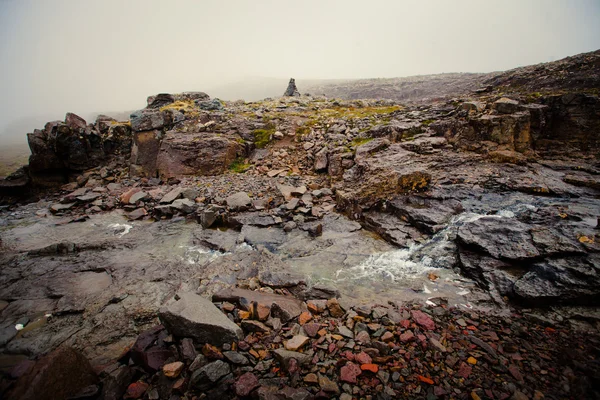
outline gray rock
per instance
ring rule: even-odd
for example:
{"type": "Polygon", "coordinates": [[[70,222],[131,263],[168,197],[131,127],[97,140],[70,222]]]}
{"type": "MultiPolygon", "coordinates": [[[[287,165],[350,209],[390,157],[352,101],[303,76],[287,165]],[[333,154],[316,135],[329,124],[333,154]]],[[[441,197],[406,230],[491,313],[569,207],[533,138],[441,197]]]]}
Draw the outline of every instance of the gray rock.
{"type": "Polygon", "coordinates": [[[76,204],[74,203],[68,203],[66,204],[54,204],[50,207],[50,211],[53,213],[57,213],[58,212],[67,210],[71,208],[76,204]]]}
{"type": "Polygon", "coordinates": [[[287,203],[286,203],[284,207],[289,210],[294,210],[298,205],[300,200],[297,198],[293,198],[287,203]]]}
{"type": "Polygon", "coordinates": [[[468,247],[472,247],[485,252],[497,259],[523,260],[538,257],[540,254],[537,248],[533,244],[531,235],[529,232],[529,226],[513,218],[504,218],[493,216],[486,216],[470,222],[465,223],[458,231],[457,237],[459,242],[468,247]]]}
{"type": "Polygon", "coordinates": [[[273,351],[273,353],[278,362],[287,370],[289,365],[289,363],[292,359],[296,359],[299,365],[304,365],[310,363],[312,357],[306,354],[301,353],[293,351],[286,350],[282,348],[273,351]]]}
{"type": "Polygon", "coordinates": [[[223,105],[219,99],[215,98],[216,99],[208,100],[204,100],[196,101],[196,103],[202,110],[211,111],[219,111],[224,110],[224,106],[223,105]]]}
{"type": "Polygon", "coordinates": [[[322,172],[327,170],[328,162],[328,149],[329,148],[325,147],[315,154],[314,169],[317,172],[322,172]]]}
{"type": "Polygon", "coordinates": [[[238,352],[234,351],[226,351],[224,352],[223,353],[224,357],[230,362],[237,365],[245,365],[250,364],[248,360],[245,356],[238,352]]]}
{"type": "Polygon", "coordinates": [[[145,131],[162,128],[171,122],[166,118],[166,114],[159,111],[153,110],[145,110],[143,111],[136,111],[130,115],[131,126],[134,131],[145,131]]]}
{"type": "Polygon", "coordinates": [[[129,200],[129,204],[135,204],[139,201],[141,201],[147,198],[148,196],[148,194],[146,192],[142,191],[135,193],[131,196],[129,200]]]}
{"type": "Polygon", "coordinates": [[[160,203],[163,204],[169,204],[180,197],[181,197],[183,190],[183,189],[178,187],[178,188],[173,189],[161,198],[160,203]]]}
{"type": "Polygon", "coordinates": [[[197,208],[197,206],[195,202],[191,200],[187,199],[178,199],[172,202],[171,206],[172,208],[185,214],[189,214],[194,212],[197,208]]]}
{"type": "Polygon", "coordinates": [[[338,327],[338,333],[343,336],[348,338],[352,339],[354,338],[354,334],[353,333],[350,329],[343,325],[338,327]]]}
{"type": "Polygon", "coordinates": [[[163,308],[159,312],[159,317],[162,322],[172,334],[181,337],[189,337],[199,342],[205,343],[206,342],[216,345],[220,345],[238,340],[243,337],[243,332],[237,325],[230,320],[210,301],[202,297],[192,293],[183,293],[179,295],[179,300],[163,308]]]}
{"type": "Polygon", "coordinates": [[[77,197],[76,199],[81,202],[90,202],[102,197],[102,194],[100,193],[89,193],[82,196],[77,197]]]}
{"type": "Polygon", "coordinates": [[[292,221],[289,221],[284,225],[283,230],[286,232],[290,232],[297,227],[297,226],[296,222],[292,221]]]}
{"type": "Polygon", "coordinates": [[[190,385],[200,390],[205,390],[209,388],[222,378],[228,375],[231,371],[230,367],[225,361],[217,360],[202,367],[193,373],[190,381],[190,385]]]}
{"type": "Polygon", "coordinates": [[[251,200],[247,193],[243,192],[239,192],[234,194],[227,197],[226,202],[228,207],[233,210],[244,210],[249,208],[251,204],[251,200]]]}
{"type": "Polygon", "coordinates": [[[356,158],[357,160],[365,158],[386,148],[390,145],[390,140],[383,138],[378,138],[361,145],[356,148],[356,158]]]}

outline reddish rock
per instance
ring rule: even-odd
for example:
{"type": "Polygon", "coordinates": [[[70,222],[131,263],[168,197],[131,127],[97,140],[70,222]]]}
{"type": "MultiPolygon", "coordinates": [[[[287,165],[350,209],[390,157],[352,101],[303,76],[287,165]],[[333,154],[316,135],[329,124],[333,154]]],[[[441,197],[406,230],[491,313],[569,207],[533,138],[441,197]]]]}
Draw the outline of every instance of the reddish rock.
{"type": "Polygon", "coordinates": [[[393,340],[394,334],[388,331],[381,336],[381,340],[385,342],[389,342],[389,341],[393,340]]]}
{"type": "Polygon", "coordinates": [[[432,379],[425,377],[421,375],[418,375],[418,377],[419,381],[432,385],[434,384],[434,381],[432,379]]]}
{"type": "Polygon", "coordinates": [[[207,343],[202,347],[202,351],[203,355],[207,357],[208,359],[217,360],[217,359],[221,360],[223,359],[223,355],[219,350],[218,348],[208,343],[207,343]]]}
{"type": "Polygon", "coordinates": [[[140,381],[129,384],[124,399],[139,399],[143,397],[147,390],[149,386],[147,383],[140,381]]]}
{"type": "Polygon", "coordinates": [[[155,162],[156,168],[161,177],[172,177],[188,175],[216,175],[224,173],[231,164],[243,151],[242,146],[232,137],[227,137],[223,135],[208,132],[184,133],[173,131],[168,131],[160,143],[155,162]]]}
{"type": "Polygon", "coordinates": [[[472,371],[472,367],[467,364],[468,363],[462,362],[461,361],[457,374],[465,379],[469,377],[472,371]]]}
{"type": "Polygon", "coordinates": [[[520,372],[517,366],[514,365],[510,365],[508,368],[509,371],[514,378],[518,381],[523,381],[523,377],[520,372]]]}
{"type": "Polygon", "coordinates": [[[258,303],[255,308],[256,314],[257,319],[261,321],[266,321],[268,318],[270,314],[271,308],[270,306],[264,304],[258,303]]]}
{"type": "Polygon", "coordinates": [[[362,372],[360,368],[355,364],[351,362],[347,362],[340,370],[340,379],[345,382],[353,384],[357,383],[357,378],[362,372]]]}
{"type": "Polygon", "coordinates": [[[434,330],[435,328],[435,324],[433,320],[426,314],[419,310],[413,310],[412,312],[411,310],[413,320],[418,324],[424,328],[428,330],[434,330]]]}
{"type": "Polygon", "coordinates": [[[184,364],[181,362],[175,362],[164,365],[162,369],[164,375],[170,378],[177,378],[180,374],[184,367],[184,364]]]}
{"type": "Polygon", "coordinates": [[[331,316],[335,318],[341,318],[346,313],[340,305],[337,299],[334,298],[332,299],[327,300],[327,307],[329,311],[331,316]]]}
{"type": "Polygon", "coordinates": [[[230,289],[225,289],[213,295],[213,301],[227,301],[239,304],[246,302],[255,302],[266,305],[271,307],[271,316],[274,318],[280,318],[282,323],[286,323],[290,320],[300,315],[302,311],[303,302],[291,296],[285,296],[235,288],[230,289]]]}
{"type": "Polygon", "coordinates": [[[321,313],[325,311],[327,306],[327,300],[311,300],[307,301],[307,307],[311,313],[316,314],[317,314],[321,313]]]}
{"type": "Polygon", "coordinates": [[[400,335],[400,341],[404,343],[414,340],[415,337],[412,331],[408,330],[400,335]]]}
{"type": "Polygon", "coordinates": [[[301,313],[298,319],[298,321],[300,325],[304,325],[312,319],[312,315],[310,312],[306,311],[301,313]]]}
{"type": "Polygon", "coordinates": [[[360,343],[367,344],[371,342],[370,336],[369,335],[367,331],[361,331],[357,333],[355,337],[355,340],[360,343]]]}
{"type": "Polygon", "coordinates": [[[369,371],[373,373],[377,373],[379,367],[375,364],[364,364],[359,368],[364,371],[369,371]]]}
{"type": "Polygon", "coordinates": [[[170,350],[158,347],[153,347],[144,352],[144,360],[142,366],[147,370],[157,371],[161,369],[167,360],[173,356],[172,352],[170,350]]]}
{"type": "Polygon", "coordinates": [[[172,388],[174,392],[183,393],[185,392],[186,388],[186,379],[184,378],[179,378],[174,384],[172,388]]]}
{"type": "Polygon", "coordinates": [[[399,325],[405,329],[409,328],[410,324],[410,321],[406,319],[400,321],[399,325]]]}
{"type": "Polygon", "coordinates": [[[137,187],[133,188],[132,188],[121,195],[120,199],[121,203],[125,204],[129,204],[129,201],[134,194],[140,192],[141,190],[141,188],[137,187]]]}
{"type": "Polygon", "coordinates": [[[308,323],[303,326],[303,328],[305,332],[309,337],[313,338],[317,335],[320,328],[320,324],[316,323],[308,323]]]}
{"type": "Polygon", "coordinates": [[[30,371],[35,365],[35,361],[26,359],[20,362],[12,368],[11,372],[10,373],[11,378],[16,379],[20,378],[22,376],[30,371]]]}
{"type": "Polygon", "coordinates": [[[32,368],[17,381],[12,392],[6,397],[23,400],[49,400],[67,398],[77,394],[83,389],[98,382],[97,377],[87,359],[79,352],[69,347],[62,347],[41,358],[32,368]]]}
{"type": "Polygon", "coordinates": [[[301,335],[296,335],[285,343],[285,347],[287,350],[296,351],[301,348],[307,343],[308,343],[309,339],[308,337],[301,335]]]}
{"type": "Polygon", "coordinates": [[[369,355],[364,352],[361,352],[355,356],[355,360],[360,364],[370,364],[372,363],[372,359],[369,355]]]}
{"type": "Polygon", "coordinates": [[[247,372],[239,377],[235,384],[234,384],[236,395],[242,397],[248,396],[251,392],[260,386],[258,379],[253,373],[247,372]]]}

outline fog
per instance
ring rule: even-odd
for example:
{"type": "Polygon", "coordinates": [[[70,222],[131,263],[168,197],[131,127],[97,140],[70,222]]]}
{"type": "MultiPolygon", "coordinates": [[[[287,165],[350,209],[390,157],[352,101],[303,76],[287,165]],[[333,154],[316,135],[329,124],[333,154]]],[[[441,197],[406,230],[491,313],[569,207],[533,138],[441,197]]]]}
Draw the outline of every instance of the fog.
{"type": "Polygon", "coordinates": [[[277,0],[232,1],[74,0],[0,0],[0,151],[14,141],[25,145],[25,134],[49,120],[62,119],[67,111],[75,112],[89,120],[99,113],[120,113],[144,107],[146,96],[161,92],[204,91],[213,96],[228,99],[265,97],[283,94],[289,77],[295,77],[300,84],[304,79],[365,78],[391,77],[450,72],[488,72],[548,61],[600,48],[600,2],[596,0],[563,1],[555,0],[506,0],[493,2],[477,0],[381,1],[338,1],[306,0],[294,2],[277,0]]]}

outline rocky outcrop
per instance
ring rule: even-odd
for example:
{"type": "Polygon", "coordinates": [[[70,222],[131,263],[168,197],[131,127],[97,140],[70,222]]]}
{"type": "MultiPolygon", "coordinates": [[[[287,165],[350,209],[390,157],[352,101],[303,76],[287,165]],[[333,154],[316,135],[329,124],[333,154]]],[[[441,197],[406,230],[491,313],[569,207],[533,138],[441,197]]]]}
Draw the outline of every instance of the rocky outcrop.
{"type": "Polygon", "coordinates": [[[243,154],[243,147],[234,139],[208,132],[196,133],[183,133],[170,131],[166,133],[160,144],[156,157],[156,168],[160,176],[164,178],[189,175],[212,175],[221,174],[227,170],[234,160],[243,154]]]}
{"type": "Polygon", "coordinates": [[[27,135],[31,154],[29,161],[29,173],[33,184],[41,186],[54,186],[66,182],[69,173],[79,172],[106,164],[113,160],[121,162],[128,157],[131,150],[132,142],[131,129],[128,124],[104,119],[88,126],[83,119],[69,112],[64,121],[48,122],[43,130],[37,130],[27,135]]]}
{"type": "Polygon", "coordinates": [[[372,152],[388,145],[384,141],[381,145],[376,142],[371,151],[371,156],[367,157],[370,152],[366,151],[360,153],[356,160],[357,164],[345,172],[342,180],[336,186],[336,197],[338,208],[356,217],[362,216],[362,210],[368,209],[385,200],[390,200],[400,194],[408,194],[426,190],[431,180],[431,174],[417,160],[413,153],[405,150],[397,144],[390,146],[388,151],[380,154],[372,152]]]}
{"type": "Polygon", "coordinates": [[[556,228],[533,226],[513,218],[498,216],[488,216],[469,221],[459,228],[457,234],[457,241],[459,245],[460,264],[465,274],[474,278],[500,296],[506,296],[528,305],[542,306],[550,304],[595,304],[600,293],[600,275],[598,271],[598,258],[596,254],[587,255],[582,243],[586,240],[578,241],[573,233],[568,227],[556,228]]]}
{"type": "Polygon", "coordinates": [[[579,93],[541,97],[539,103],[524,104],[510,98],[502,98],[494,102],[489,110],[480,112],[470,109],[456,119],[437,122],[430,126],[438,133],[444,135],[449,142],[463,149],[480,152],[503,151],[513,151],[526,154],[536,152],[545,156],[555,156],[559,154],[597,154],[600,148],[600,101],[598,97],[579,93]]]}

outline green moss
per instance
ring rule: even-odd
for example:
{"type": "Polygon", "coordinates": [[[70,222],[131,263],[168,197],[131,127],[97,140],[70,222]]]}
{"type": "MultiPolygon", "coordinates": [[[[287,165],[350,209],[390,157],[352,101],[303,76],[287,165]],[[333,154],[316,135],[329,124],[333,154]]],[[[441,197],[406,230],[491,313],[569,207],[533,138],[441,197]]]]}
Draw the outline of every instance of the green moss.
{"type": "Polygon", "coordinates": [[[262,129],[257,129],[253,131],[254,141],[256,148],[263,148],[267,146],[270,142],[275,131],[275,126],[273,123],[269,123],[262,129]]]}
{"type": "Polygon", "coordinates": [[[243,158],[237,158],[230,164],[229,169],[230,171],[236,173],[243,173],[248,170],[251,166],[250,164],[245,163],[243,158]]]}
{"type": "Polygon", "coordinates": [[[311,130],[311,128],[307,125],[301,125],[303,126],[299,126],[296,130],[296,135],[301,136],[302,136],[310,134],[311,130]]]}
{"type": "Polygon", "coordinates": [[[424,121],[423,120],[422,125],[427,126],[431,125],[434,121],[435,123],[435,119],[428,119],[424,121]]]}
{"type": "Polygon", "coordinates": [[[364,144],[369,142],[373,140],[373,138],[362,138],[358,137],[358,138],[353,139],[351,143],[349,144],[353,147],[357,147],[364,144]]]}
{"type": "Polygon", "coordinates": [[[173,110],[182,110],[187,113],[197,109],[197,108],[193,100],[180,100],[164,106],[160,108],[160,111],[173,110]]]}

